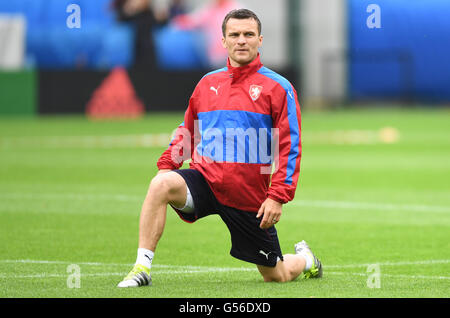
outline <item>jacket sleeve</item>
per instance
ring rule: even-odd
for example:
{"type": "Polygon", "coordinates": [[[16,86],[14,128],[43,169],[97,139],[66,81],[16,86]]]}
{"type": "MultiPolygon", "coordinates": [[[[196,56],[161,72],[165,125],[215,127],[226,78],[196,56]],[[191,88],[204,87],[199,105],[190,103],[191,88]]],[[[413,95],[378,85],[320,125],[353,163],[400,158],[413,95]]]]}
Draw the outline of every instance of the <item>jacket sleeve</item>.
{"type": "Polygon", "coordinates": [[[272,175],[271,184],[268,190],[267,196],[272,199],[281,203],[286,203],[290,201],[294,198],[299,176],[302,150],[301,137],[301,114],[300,107],[295,89],[290,84],[285,87],[277,86],[275,92],[272,96],[272,110],[273,128],[275,128],[275,143],[278,140],[275,153],[275,170],[272,175]]]}
{"type": "Polygon", "coordinates": [[[167,149],[163,153],[157,163],[158,170],[165,169],[173,170],[178,169],[182,166],[184,161],[191,158],[191,154],[194,149],[194,137],[195,111],[196,89],[189,100],[189,104],[184,116],[184,122],[179,125],[167,149]]]}

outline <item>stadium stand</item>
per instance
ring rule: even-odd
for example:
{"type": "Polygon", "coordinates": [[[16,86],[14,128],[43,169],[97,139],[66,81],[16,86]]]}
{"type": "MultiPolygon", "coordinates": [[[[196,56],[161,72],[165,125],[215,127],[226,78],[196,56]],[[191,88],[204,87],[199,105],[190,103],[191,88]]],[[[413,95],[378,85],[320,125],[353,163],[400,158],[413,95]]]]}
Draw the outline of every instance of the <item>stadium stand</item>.
{"type": "MultiPolygon", "coordinates": [[[[9,0],[0,0],[0,14],[23,15],[27,23],[26,30],[26,60],[28,66],[44,69],[111,69],[118,66],[127,67],[133,65],[134,49],[134,38],[135,32],[131,24],[117,22],[114,10],[110,6],[111,0],[9,0]],[[78,4],[81,9],[81,28],[67,28],[66,20],[70,14],[65,11],[70,4],[78,4]]],[[[198,36],[195,31],[183,31],[174,29],[169,25],[154,30],[154,37],[158,62],[161,68],[172,69],[189,69],[203,67],[201,48],[201,41],[197,40],[198,36]]]]}

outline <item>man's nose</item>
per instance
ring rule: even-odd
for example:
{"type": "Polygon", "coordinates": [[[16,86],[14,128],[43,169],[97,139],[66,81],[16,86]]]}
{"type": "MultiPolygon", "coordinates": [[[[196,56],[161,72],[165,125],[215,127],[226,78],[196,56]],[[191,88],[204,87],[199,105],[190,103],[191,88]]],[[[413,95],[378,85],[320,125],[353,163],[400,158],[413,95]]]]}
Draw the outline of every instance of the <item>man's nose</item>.
{"type": "Polygon", "coordinates": [[[242,45],[246,44],[246,40],[245,35],[240,35],[238,39],[238,44],[242,45]]]}

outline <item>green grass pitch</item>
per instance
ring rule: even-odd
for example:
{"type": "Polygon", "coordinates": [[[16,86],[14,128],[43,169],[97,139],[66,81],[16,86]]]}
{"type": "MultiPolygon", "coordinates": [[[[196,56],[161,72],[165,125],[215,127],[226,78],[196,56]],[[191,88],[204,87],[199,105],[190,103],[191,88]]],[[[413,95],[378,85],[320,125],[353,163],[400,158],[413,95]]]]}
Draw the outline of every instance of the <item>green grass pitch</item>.
{"type": "Polygon", "coordinates": [[[191,225],[181,221],[173,210],[168,209],[166,229],[156,252],[152,270],[153,286],[136,289],[119,289],[115,286],[131,268],[136,256],[139,213],[149,182],[156,172],[156,162],[173,130],[183,119],[183,114],[149,114],[140,120],[93,122],[79,116],[27,118],[0,117],[0,298],[92,297],[201,298],[232,297],[296,298],[309,297],[427,297],[448,298],[450,294],[450,114],[449,109],[378,109],[352,110],[319,113],[303,111],[303,154],[300,180],[294,201],[284,206],[282,218],[277,227],[283,253],[292,253],[296,242],[305,239],[324,264],[324,277],[319,280],[298,280],[284,284],[264,283],[254,265],[231,258],[229,233],[219,217],[211,216],[191,225]]]}

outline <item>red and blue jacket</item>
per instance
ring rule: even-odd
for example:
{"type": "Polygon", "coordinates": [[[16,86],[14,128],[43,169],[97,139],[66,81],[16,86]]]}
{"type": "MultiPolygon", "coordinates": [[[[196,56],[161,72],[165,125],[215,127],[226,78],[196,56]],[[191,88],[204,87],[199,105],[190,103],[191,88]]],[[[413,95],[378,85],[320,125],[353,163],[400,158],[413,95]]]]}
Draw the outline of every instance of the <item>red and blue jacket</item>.
{"type": "Polygon", "coordinates": [[[189,105],[185,113],[184,121],[178,128],[172,141],[157,163],[158,169],[180,169],[184,160],[191,159],[189,164],[191,169],[195,169],[202,173],[216,197],[221,204],[245,211],[257,212],[264,200],[268,197],[281,203],[286,203],[294,198],[299,175],[302,150],[301,143],[301,113],[296,91],[288,80],[262,65],[259,56],[248,65],[240,67],[232,67],[228,60],[227,67],[206,74],[198,83],[189,101],[189,105]],[[262,173],[262,168],[269,168],[269,172],[262,173]],[[270,167],[273,163],[275,168],[273,174],[270,167]],[[278,146],[274,148],[274,142],[278,142],[278,146]]]}

